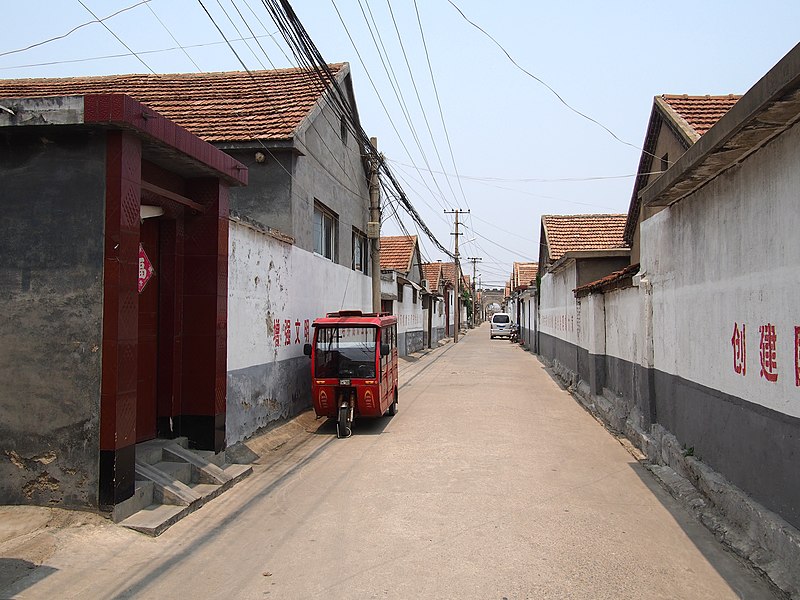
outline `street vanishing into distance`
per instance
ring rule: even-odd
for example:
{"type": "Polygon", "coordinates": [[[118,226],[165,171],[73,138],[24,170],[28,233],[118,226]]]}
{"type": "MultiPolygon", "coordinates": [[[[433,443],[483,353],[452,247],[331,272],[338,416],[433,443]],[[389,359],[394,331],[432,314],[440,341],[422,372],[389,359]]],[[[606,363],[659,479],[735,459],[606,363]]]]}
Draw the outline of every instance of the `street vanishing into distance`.
{"type": "MultiPolygon", "coordinates": [[[[352,438],[337,440],[335,425],[308,412],[280,428],[249,442],[257,455],[254,474],[153,539],[88,513],[84,523],[36,530],[14,546],[5,538],[3,556],[31,557],[37,568],[14,569],[13,558],[1,558],[0,598],[242,598],[476,598],[489,599],[590,598],[774,598],[770,586],[714,540],[713,536],[658,484],[652,474],[562,388],[534,355],[503,339],[490,340],[487,322],[453,343],[401,360],[399,410],[397,416],[355,421],[352,438]]],[[[15,507],[20,510],[46,511],[36,507],[15,507]]]]}

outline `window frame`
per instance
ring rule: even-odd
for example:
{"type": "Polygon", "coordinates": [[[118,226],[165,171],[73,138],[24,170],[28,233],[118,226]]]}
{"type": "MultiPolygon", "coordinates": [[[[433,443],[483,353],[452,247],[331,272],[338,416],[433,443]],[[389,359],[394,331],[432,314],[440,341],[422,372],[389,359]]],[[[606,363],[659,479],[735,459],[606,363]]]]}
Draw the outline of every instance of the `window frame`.
{"type": "Polygon", "coordinates": [[[318,200],[314,199],[313,227],[313,252],[316,254],[333,262],[338,262],[339,219],[337,214],[318,200]],[[318,224],[318,214],[319,216],[319,227],[318,224]]]}
{"type": "Polygon", "coordinates": [[[352,256],[351,265],[352,269],[368,276],[370,271],[370,260],[369,245],[367,235],[354,227],[352,228],[351,251],[352,256]],[[361,244],[361,259],[362,267],[358,268],[356,264],[356,243],[358,240],[361,244]]]}

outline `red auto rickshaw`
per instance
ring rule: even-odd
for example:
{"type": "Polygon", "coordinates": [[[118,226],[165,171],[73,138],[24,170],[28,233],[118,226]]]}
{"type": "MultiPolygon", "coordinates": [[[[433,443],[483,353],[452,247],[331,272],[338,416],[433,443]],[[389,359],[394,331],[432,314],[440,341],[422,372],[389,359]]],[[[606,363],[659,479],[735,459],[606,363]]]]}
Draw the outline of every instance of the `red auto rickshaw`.
{"type": "Polygon", "coordinates": [[[397,317],[387,314],[365,313],[355,310],[344,310],[316,319],[313,324],[314,330],[313,343],[304,345],[304,353],[311,357],[312,396],[316,416],[337,419],[337,438],[350,437],[352,430],[352,423],[356,417],[380,417],[385,414],[392,416],[396,414],[398,407],[398,376],[397,317]]]}

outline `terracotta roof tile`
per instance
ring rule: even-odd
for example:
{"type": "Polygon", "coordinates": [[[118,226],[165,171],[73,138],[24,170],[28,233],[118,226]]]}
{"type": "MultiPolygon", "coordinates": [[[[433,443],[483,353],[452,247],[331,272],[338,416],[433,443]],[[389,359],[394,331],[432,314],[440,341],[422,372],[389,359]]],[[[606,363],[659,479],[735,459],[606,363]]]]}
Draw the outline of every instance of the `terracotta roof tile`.
{"type": "Polygon", "coordinates": [[[726,114],[741,97],[740,95],[710,96],[712,95],[700,96],[662,94],[662,99],[696,131],[700,136],[707,132],[720,118],[726,114]]]}
{"type": "Polygon", "coordinates": [[[382,270],[393,270],[407,274],[411,269],[412,261],[417,242],[417,236],[388,236],[380,238],[380,266],[382,270]]]}
{"type": "Polygon", "coordinates": [[[538,272],[538,263],[513,262],[513,283],[514,289],[521,287],[527,287],[536,279],[538,272]]]}
{"type": "Polygon", "coordinates": [[[423,278],[428,281],[428,288],[432,291],[438,290],[442,271],[441,263],[424,263],[422,266],[423,274],[423,278]]]}
{"type": "Polygon", "coordinates": [[[602,278],[579,287],[573,290],[576,296],[583,296],[598,291],[604,292],[621,287],[624,282],[631,279],[640,270],[640,263],[635,263],[621,270],[612,273],[602,278]]]}
{"type": "Polygon", "coordinates": [[[542,222],[548,246],[550,260],[555,261],[569,251],[613,249],[626,247],[623,237],[627,215],[623,214],[586,214],[582,215],[542,215],[542,222]]]}
{"type": "MultiPolygon", "coordinates": [[[[289,139],[321,96],[323,86],[305,70],[295,68],[250,72],[234,72],[167,74],[141,74],[66,78],[0,79],[0,98],[14,98],[116,93],[127,94],[209,142],[225,142],[248,141],[254,139],[289,139]]],[[[345,68],[345,63],[329,65],[335,75],[345,68]]]]}

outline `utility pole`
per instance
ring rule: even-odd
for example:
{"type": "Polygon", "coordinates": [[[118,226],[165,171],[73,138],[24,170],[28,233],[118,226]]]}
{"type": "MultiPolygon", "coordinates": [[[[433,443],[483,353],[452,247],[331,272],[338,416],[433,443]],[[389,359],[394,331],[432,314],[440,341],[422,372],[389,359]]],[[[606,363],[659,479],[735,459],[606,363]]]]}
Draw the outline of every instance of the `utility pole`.
{"type": "MultiPolygon", "coordinates": [[[[374,313],[381,313],[381,298],[380,241],[380,201],[378,172],[379,160],[376,156],[370,159],[370,178],[369,182],[370,204],[370,219],[368,225],[368,236],[372,241],[371,267],[372,271],[372,309],[374,313]]],[[[370,142],[377,156],[377,137],[371,137],[370,142]]]]}
{"type": "Polygon", "coordinates": [[[477,325],[477,317],[476,302],[477,298],[476,287],[476,264],[482,261],[482,257],[469,257],[468,261],[472,262],[473,268],[473,274],[471,288],[472,286],[472,319],[473,327],[477,325]]]}
{"type": "Polygon", "coordinates": [[[461,275],[459,256],[459,230],[459,215],[470,212],[469,210],[463,211],[459,209],[449,211],[443,211],[447,214],[455,214],[455,233],[450,233],[455,236],[455,248],[454,252],[456,283],[455,284],[455,298],[454,307],[455,311],[454,328],[454,343],[457,343],[460,329],[460,297],[461,275]]]}

